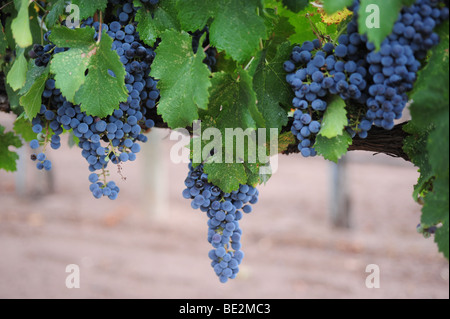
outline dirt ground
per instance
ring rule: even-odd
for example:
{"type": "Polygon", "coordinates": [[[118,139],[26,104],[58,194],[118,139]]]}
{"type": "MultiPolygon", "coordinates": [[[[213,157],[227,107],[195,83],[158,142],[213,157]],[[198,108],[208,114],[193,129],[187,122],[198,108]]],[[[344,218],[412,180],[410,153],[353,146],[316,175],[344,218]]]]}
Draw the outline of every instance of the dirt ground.
{"type": "MultiPolygon", "coordinates": [[[[113,174],[121,189],[118,201],[96,200],[90,195],[87,166],[77,148],[52,151],[54,192],[49,192],[49,174],[36,171],[30,161],[25,159],[22,174],[0,173],[0,298],[297,298],[449,298],[449,264],[438,252],[432,239],[425,239],[414,231],[420,217],[420,207],[411,199],[412,188],[418,177],[417,169],[404,161],[365,153],[352,153],[349,158],[348,186],[352,195],[351,230],[333,229],[329,219],[331,165],[320,158],[307,160],[297,156],[280,156],[279,169],[266,186],[260,186],[260,199],[252,214],[244,216],[241,226],[243,230],[243,249],[246,254],[238,278],[224,285],[219,282],[211,267],[207,254],[210,248],[206,239],[207,229],[205,214],[191,209],[190,203],[181,197],[187,170],[186,164],[173,164],[170,160],[170,147],[175,143],[166,139],[155,149],[148,146],[135,163],[124,165],[122,173],[128,179],[122,182],[117,174],[113,174]],[[369,263],[380,266],[380,289],[366,288],[366,267],[369,263]],[[68,289],[65,284],[68,264],[80,265],[80,289],[68,289]]],[[[1,116],[0,124],[10,127],[10,118],[1,116]]],[[[22,150],[26,158],[30,152],[22,150]]]]}

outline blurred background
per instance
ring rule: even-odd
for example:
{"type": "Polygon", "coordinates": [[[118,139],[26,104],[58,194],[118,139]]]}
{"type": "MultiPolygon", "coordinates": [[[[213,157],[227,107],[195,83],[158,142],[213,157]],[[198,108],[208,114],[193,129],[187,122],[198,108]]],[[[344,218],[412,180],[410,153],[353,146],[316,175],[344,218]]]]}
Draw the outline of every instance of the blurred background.
{"type": "MultiPolygon", "coordinates": [[[[220,283],[210,265],[208,254],[206,215],[190,207],[190,202],[181,196],[188,169],[186,164],[175,164],[170,161],[170,149],[176,142],[169,139],[169,131],[157,130],[150,134],[150,141],[144,147],[136,162],[123,164],[121,177],[113,167],[110,172],[122,191],[116,201],[94,199],[89,191],[88,166],[77,147],[70,149],[65,142],[61,150],[47,153],[53,164],[52,172],[39,172],[29,158],[31,152],[27,146],[19,150],[18,173],[0,172],[0,298],[318,298],[449,298],[449,264],[438,251],[433,239],[425,239],[416,232],[421,207],[412,200],[412,191],[418,177],[417,169],[406,161],[368,153],[352,152],[339,167],[320,158],[304,159],[300,155],[280,156],[278,171],[265,186],[260,186],[260,199],[253,212],[242,219],[244,260],[237,278],[224,285],[220,283]],[[380,289],[366,288],[366,266],[374,263],[380,267],[380,289]],[[80,267],[80,289],[66,288],[66,267],[71,263],[80,267]]],[[[14,117],[0,113],[0,124],[11,130],[14,117]]]]}

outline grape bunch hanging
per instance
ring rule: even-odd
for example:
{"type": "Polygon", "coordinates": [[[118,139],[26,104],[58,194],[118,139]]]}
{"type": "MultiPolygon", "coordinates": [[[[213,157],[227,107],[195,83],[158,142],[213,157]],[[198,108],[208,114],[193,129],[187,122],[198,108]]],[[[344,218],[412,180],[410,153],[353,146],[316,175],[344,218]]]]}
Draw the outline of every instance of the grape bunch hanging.
{"type": "Polygon", "coordinates": [[[395,120],[401,119],[408,100],[407,92],[412,91],[422,60],[426,58],[428,50],[439,43],[439,37],[433,30],[449,17],[449,9],[437,0],[419,0],[411,6],[403,8],[394,26],[393,31],[381,44],[381,50],[377,51],[375,45],[367,40],[367,36],[358,33],[358,19],[359,1],[355,1],[350,10],[354,12],[353,20],[347,25],[347,33],[340,36],[337,43],[322,43],[319,39],[304,42],[301,46],[295,46],[290,59],[284,63],[284,68],[287,73],[286,80],[296,93],[292,103],[295,109],[294,120],[291,130],[299,142],[298,149],[304,157],[312,157],[318,155],[314,147],[316,136],[320,131],[329,100],[336,95],[346,101],[348,106],[356,106],[357,110],[350,112],[346,129],[353,138],[357,135],[364,140],[373,126],[381,127],[387,130],[394,129],[395,120]]]}
{"type": "MultiPolygon", "coordinates": [[[[38,115],[32,120],[33,130],[38,137],[30,143],[30,147],[37,152],[31,156],[39,170],[51,170],[52,164],[45,154],[49,147],[56,150],[61,146],[61,134],[66,131],[70,131],[79,140],[78,145],[89,166],[89,172],[90,190],[95,198],[107,197],[112,200],[116,199],[120,190],[114,181],[108,181],[109,172],[107,169],[111,162],[117,165],[130,161],[135,161],[137,156],[141,149],[140,143],[145,143],[148,139],[144,134],[154,127],[156,114],[155,110],[159,99],[160,93],[157,87],[157,81],[149,75],[155,55],[156,43],[154,47],[150,47],[141,40],[136,29],[135,15],[138,9],[134,6],[132,1],[126,2],[114,0],[110,2],[116,9],[111,22],[102,24],[92,18],[82,21],[81,28],[95,28],[94,40],[98,40],[100,33],[113,39],[112,49],[117,52],[126,71],[125,81],[128,94],[128,98],[126,102],[120,104],[120,108],[105,118],[93,117],[82,112],[79,105],[74,105],[66,100],[61,94],[60,90],[56,88],[54,79],[48,79],[42,97],[42,105],[38,115]]],[[[69,50],[57,47],[50,41],[51,31],[44,34],[45,45],[35,45],[29,56],[34,59],[37,67],[46,67],[50,62],[53,55],[69,50]]],[[[206,49],[207,55],[205,62],[211,69],[215,64],[216,49],[209,47],[208,38],[203,45],[206,49]]],[[[193,36],[193,51],[198,50],[200,38],[208,29],[196,32],[193,36]]],[[[158,4],[158,0],[142,1],[143,5],[153,6],[158,4]]],[[[114,77],[114,73],[109,69],[110,75],[114,77]]]]}
{"type": "Polygon", "coordinates": [[[241,241],[242,231],[239,225],[239,221],[243,218],[244,213],[248,214],[252,212],[252,205],[258,203],[259,192],[256,188],[250,185],[240,185],[240,189],[229,193],[224,193],[219,187],[208,182],[208,175],[204,173],[202,164],[196,167],[191,164],[189,166],[189,174],[185,181],[186,188],[182,194],[184,198],[191,200],[191,207],[205,212],[208,218],[208,242],[212,245],[213,249],[209,251],[208,255],[215,273],[219,278],[220,282],[225,283],[230,279],[234,279],[239,271],[239,266],[243,260],[244,254],[241,249],[241,241]]]}

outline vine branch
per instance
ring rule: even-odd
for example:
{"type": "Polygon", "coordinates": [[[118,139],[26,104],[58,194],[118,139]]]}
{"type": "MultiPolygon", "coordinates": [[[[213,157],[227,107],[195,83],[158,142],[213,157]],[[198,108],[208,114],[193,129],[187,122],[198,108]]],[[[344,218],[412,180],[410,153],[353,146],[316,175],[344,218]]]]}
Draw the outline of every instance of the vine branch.
{"type": "MultiPolygon", "coordinates": [[[[366,151],[374,153],[374,155],[383,154],[396,158],[401,158],[408,162],[412,161],[403,149],[405,138],[410,135],[403,130],[403,126],[409,122],[407,122],[396,125],[391,131],[386,131],[385,129],[377,127],[373,127],[369,133],[369,135],[366,139],[362,139],[357,136],[353,139],[353,144],[349,147],[349,151],[366,151]]],[[[287,155],[297,153],[299,153],[298,144],[291,144],[283,154],[287,155]]]]}
{"type": "MultiPolygon", "coordinates": [[[[403,130],[403,126],[407,124],[407,122],[395,126],[392,131],[387,131],[381,128],[373,127],[367,139],[362,139],[356,136],[353,140],[353,144],[350,146],[349,151],[366,151],[374,153],[374,155],[383,154],[396,158],[400,158],[410,162],[411,160],[403,149],[404,139],[410,135],[403,130]]],[[[0,112],[10,112],[9,104],[7,100],[6,92],[0,92],[0,112]]],[[[156,128],[169,129],[169,128],[160,115],[157,115],[155,111],[152,115],[154,119],[156,128]]],[[[298,144],[291,144],[283,154],[287,155],[292,154],[299,153],[298,144]]],[[[282,132],[288,132],[288,130],[291,126],[294,118],[291,118],[288,124],[282,132]]],[[[192,135],[192,130],[190,127],[189,131],[192,135]]]]}

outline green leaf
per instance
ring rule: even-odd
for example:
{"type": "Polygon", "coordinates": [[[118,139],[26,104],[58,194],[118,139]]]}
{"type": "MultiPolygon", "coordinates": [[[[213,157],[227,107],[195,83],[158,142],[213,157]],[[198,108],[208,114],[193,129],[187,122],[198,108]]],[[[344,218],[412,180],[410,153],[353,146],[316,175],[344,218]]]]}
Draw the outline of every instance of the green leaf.
{"type": "Polygon", "coordinates": [[[203,62],[206,53],[199,49],[197,54],[193,54],[191,37],[185,32],[180,33],[172,30],[168,30],[161,35],[162,40],[156,51],[156,57],[152,65],[151,76],[161,80],[157,83],[161,93],[161,97],[158,108],[158,114],[162,115],[165,122],[173,129],[183,127],[190,126],[194,120],[198,119],[198,109],[207,109],[209,94],[208,90],[211,85],[210,72],[207,67],[203,62]]]}
{"type": "Polygon", "coordinates": [[[316,141],[314,147],[318,153],[324,157],[324,158],[337,163],[341,157],[347,153],[349,147],[352,143],[352,139],[350,135],[345,131],[344,134],[331,139],[325,137],[320,135],[317,136],[316,141]]]}
{"type": "Polygon", "coordinates": [[[429,159],[433,170],[438,177],[444,176],[449,174],[449,114],[448,110],[443,113],[441,118],[436,121],[436,129],[429,134],[427,150],[429,154],[429,159]]]}
{"type": "Polygon", "coordinates": [[[24,85],[19,92],[19,95],[23,95],[27,93],[31,88],[37,79],[42,75],[46,73],[47,75],[49,72],[49,66],[45,67],[37,67],[34,60],[30,60],[28,64],[28,70],[26,76],[26,81],[24,85]]]}
{"type": "Polygon", "coordinates": [[[413,198],[417,201],[429,187],[429,185],[434,176],[429,159],[429,155],[427,151],[427,146],[429,134],[433,127],[431,124],[430,129],[424,130],[419,129],[415,126],[413,121],[411,121],[403,127],[403,130],[411,135],[405,138],[403,149],[411,160],[414,165],[420,168],[420,175],[418,183],[414,189],[413,198]]]}
{"type": "Polygon", "coordinates": [[[90,1],[82,0],[72,0],[72,4],[79,6],[80,10],[80,19],[82,20],[92,16],[98,11],[104,11],[107,5],[108,1],[109,0],[88,0],[90,1]]]}
{"type": "Polygon", "coordinates": [[[35,139],[36,139],[36,133],[34,133],[32,129],[32,125],[31,121],[27,120],[25,117],[25,113],[23,113],[23,115],[18,117],[14,123],[14,132],[18,135],[22,136],[22,137],[26,142],[30,142],[35,139]]]}
{"type": "MultiPolygon", "coordinates": [[[[45,34],[45,30],[41,33],[41,23],[39,20],[40,14],[36,11],[36,7],[33,5],[29,7],[29,11],[30,27],[30,31],[32,35],[33,43],[41,43],[44,32],[45,34]]],[[[43,25],[42,25],[43,28],[45,26],[43,25]]]]}
{"type": "Polygon", "coordinates": [[[257,107],[256,100],[256,96],[253,87],[252,79],[246,71],[242,70],[239,74],[238,79],[233,78],[231,75],[223,73],[215,73],[212,82],[212,87],[210,91],[210,101],[208,113],[211,117],[215,119],[215,126],[223,132],[226,128],[241,128],[245,130],[249,128],[254,129],[261,127],[265,127],[264,119],[257,107]]]}
{"type": "Polygon", "coordinates": [[[210,17],[214,16],[216,5],[215,1],[209,1],[187,0],[177,0],[176,4],[178,12],[178,16],[181,26],[183,30],[193,32],[197,30],[202,30],[207,23],[210,17]]]}
{"type": "MultiPolygon", "coordinates": [[[[10,16],[6,18],[6,22],[4,30],[6,39],[8,43],[8,47],[11,48],[16,48],[16,42],[15,42],[11,26],[12,24],[13,18],[10,16]]],[[[11,6],[11,8],[15,8],[13,7],[11,6]]],[[[6,7],[9,8],[10,6],[6,7]]]]}
{"type": "MultiPolygon", "coordinates": [[[[430,225],[444,224],[436,231],[435,240],[440,250],[448,260],[449,254],[449,227],[448,223],[449,217],[449,102],[448,86],[449,82],[449,76],[447,71],[449,67],[449,49],[448,21],[440,26],[437,32],[441,37],[441,43],[435,47],[426,67],[419,73],[419,77],[416,83],[414,92],[411,96],[414,102],[411,108],[412,120],[406,128],[422,138],[417,140],[412,153],[414,163],[420,167],[421,176],[415,189],[414,196],[421,195],[424,199],[424,205],[421,220],[423,224],[430,225]]],[[[405,144],[406,151],[410,150],[411,144],[405,144]]]]}
{"type": "Polygon", "coordinates": [[[22,146],[22,144],[19,137],[15,136],[13,132],[4,133],[5,129],[4,127],[0,125],[0,169],[3,169],[7,171],[12,172],[17,170],[16,162],[19,158],[16,152],[11,152],[8,147],[12,146],[18,148],[22,146]]]}
{"type": "Polygon", "coordinates": [[[24,55],[24,49],[17,48],[17,56],[11,69],[8,73],[7,78],[7,82],[11,87],[14,91],[18,90],[22,88],[26,81],[27,67],[27,63],[26,59],[24,55]]]}
{"type": "Polygon", "coordinates": [[[329,14],[332,14],[342,10],[352,5],[354,1],[355,0],[323,0],[323,3],[325,11],[329,14]]]}
{"type": "Polygon", "coordinates": [[[448,111],[449,105],[449,74],[448,70],[449,66],[449,45],[448,22],[441,26],[448,31],[445,33],[441,32],[441,41],[439,45],[434,48],[428,63],[419,74],[413,93],[411,94],[411,98],[414,102],[411,107],[411,114],[415,125],[419,127],[426,128],[437,119],[442,117],[443,112],[448,111]]]}
{"type": "Polygon", "coordinates": [[[448,215],[444,222],[443,220],[443,225],[437,229],[435,236],[435,242],[436,242],[438,246],[439,252],[443,253],[444,257],[448,260],[449,258],[449,220],[448,215]]]}
{"type": "MultiPolygon", "coordinates": [[[[285,43],[287,39],[289,39],[294,33],[295,35],[295,30],[294,26],[290,23],[288,18],[284,17],[279,17],[279,18],[272,30],[272,34],[270,40],[270,44],[266,46],[268,53],[268,57],[271,59],[275,57],[279,50],[279,46],[285,43]]],[[[286,59],[290,53],[285,56],[286,59]]]]}
{"type": "Polygon", "coordinates": [[[259,61],[253,80],[253,86],[256,93],[258,103],[257,107],[263,116],[266,123],[266,127],[271,128],[278,128],[279,132],[288,122],[287,111],[290,107],[293,98],[293,94],[291,89],[286,82],[285,77],[286,73],[283,68],[283,63],[289,55],[291,50],[289,43],[285,43],[278,48],[277,55],[273,58],[267,61],[267,50],[264,51],[259,61]]]}
{"type": "Polygon", "coordinates": [[[421,218],[421,222],[426,225],[435,225],[444,221],[449,215],[449,180],[448,176],[436,179],[433,184],[433,191],[426,196],[425,200],[425,204],[422,210],[423,213],[421,218]]]}
{"type": "Polygon", "coordinates": [[[67,28],[57,27],[52,32],[50,37],[52,42],[61,47],[68,47],[72,49],[55,55],[51,63],[51,72],[55,75],[56,87],[60,89],[62,93],[70,102],[74,102],[75,94],[85,82],[86,78],[85,74],[90,62],[89,58],[95,55],[98,48],[93,39],[95,32],[93,28],[85,28],[72,30],[67,28]]]}
{"type": "Polygon", "coordinates": [[[12,22],[11,27],[12,33],[17,45],[20,47],[25,48],[33,44],[32,34],[31,33],[30,28],[29,11],[28,13],[29,0],[14,0],[15,7],[18,12],[16,18],[12,22]]]}
{"type": "Polygon", "coordinates": [[[210,28],[210,37],[211,45],[215,47],[220,51],[224,51],[236,61],[243,64],[249,61],[254,53],[258,50],[261,39],[266,39],[266,31],[264,19],[256,14],[259,7],[260,0],[222,0],[216,8],[213,22],[210,28]]]}
{"type": "Polygon", "coordinates": [[[23,107],[25,111],[28,118],[32,119],[39,113],[42,103],[42,94],[45,88],[45,86],[48,76],[48,68],[47,72],[43,74],[38,78],[36,80],[33,84],[28,92],[20,98],[20,103],[23,107]]]}
{"type": "Polygon", "coordinates": [[[219,187],[222,191],[227,192],[231,192],[235,190],[239,189],[240,185],[247,183],[247,177],[244,164],[238,163],[233,163],[229,164],[223,163],[204,163],[204,171],[208,176],[208,181],[213,184],[219,187]]]}
{"type": "Polygon", "coordinates": [[[345,126],[348,125],[347,113],[346,108],[346,104],[344,100],[338,96],[334,96],[328,106],[323,118],[322,125],[319,135],[323,136],[330,139],[343,134],[345,126]]]}
{"type": "Polygon", "coordinates": [[[394,24],[398,20],[398,15],[404,5],[412,2],[408,0],[391,0],[387,1],[367,0],[361,0],[360,5],[358,22],[359,26],[359,30],[361,34],[367,34],[369,41],[375,44],[375,45],[379,50],[383,41],[392,31],[394,24]],[[374,18],[380,20],[379,28],[373,26],[374,18]],[[376,8],[378,9],[371,9],[376,8]]]}
{"type": "Polygon", "coordinates": [[[143,7],[140,8],[137,13],[135,19],[138,24],[137,27],[141,40],[150,46],[153,46],[157,38],[160,38],[164,31],[171,29],[180,31],[180,24],[177,15],[176,0],[165,0],[160,2],[157,8],[152,12],[143,7]]]}
{"type": "Polygon", "coordinates": [[[56,86],[70,102],[81,105],[81,110],[92,116],[104,117],[109,115],[119,107],[120,102],[126,101],[128,96],[124,81],[125,77],[125,70],[116,51],[112,50],[113,41],[104,31],[100,43],[93,41],[95,30],[92,28],[70,29],[62,27],[53,28],[51,39],[57,46],[70,48],[70,50],[55,55],[51,63],[50,71],[55,74],[56,86]],[[112,71],[115,76],[110,75],[108,71],[112,71]]]}
{"type": "Polygon", "coordinates": [[[310,5],[302,11],[297,14],[279,7],[280,14],[285,17],[289,18],[289,22],[293,25],[295,29],[295,33],[289,39],[291,43],[301,44],[306,41],[311,41],[317,38],[317,34],[314,34],[312,24],[324,35],[333,37],[337,32],[337,25],[335,24],[328,25],[323,22],[321,16],[318,11],[318,9],[310,5]]]}
{"type": "Polygon", "coordinates": [[[6,52],[7,47],[8,49],[8,44],[5,33],[3,31],[3,27],[0,23],[0,59],[6,52]]]}
{"type": "Polygon", "coordinates": [[[294,12],[297,13],[304,9],[309,3],[308,0],[282,0],[283,3],[289,10],[294,12]]]}
{"type": "Polygon", "coordinates": [[[23,112],[23,108],[20,105],[18,91],[14,91],[10,86],[9,84],[5,83],[5,89],[8,97],[8,101],[11,109],[15,114],[19,114],[23,112]]]}
{"type": "Polygon", "coordinates": [[[50,11],[45,19],[46,25],[48,28],[52,28],[56,23],[61,15],[64,13],[66,5],[66,0],[57,0],[57,1],[53,3],[50,11]]]}

